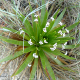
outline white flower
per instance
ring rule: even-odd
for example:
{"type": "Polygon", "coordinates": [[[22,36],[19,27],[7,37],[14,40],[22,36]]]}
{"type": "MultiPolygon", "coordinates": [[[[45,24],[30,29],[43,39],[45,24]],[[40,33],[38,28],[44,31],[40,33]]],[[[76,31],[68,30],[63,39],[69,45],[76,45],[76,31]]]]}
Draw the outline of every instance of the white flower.
{"type": "Polygon", "coordinates": [[[56,47],[57,45],[57,43],[56,43],[52,46],[56,47]]]}
{"type": "Polygon", "coordinates": [[[31,64],[28,64],[28,67],[31,67],[31,64]]]}
{"type": "Polygon", "coordinates": [[[33,57],[36,58],[38,58],[38,54],[37,56],[36,53],[33,53],[33,57]]]}
{"type": "Polygon", "coordinates": [[[61,22],[57,23],[62,26],[64,24],[61,22]]]}
{"type": "Polygon", "coordinates": [[[51,18],[52,22],[54,19],[52,16],[51,18]]]}
{"type": "Polygon", "coordinates": [[[43,31],[46,32],[47,32],[46,28],[43,28],[43,31]]]}
{"type": "Polygon", "coordinates": [[[48,22],[47,22],[45,27],[48,27],[50,23],[48,22]]]}
{"type": "Polygon", "coordinates": [[[21,29],[20,34],[24,33],[23,29],[22,31],[21,29]]]}
{"type": "Polygon", "coordinates": [[[35,55],[35,58],[38,58],[38,55],[35,55]]]}
{"type": "Polygon", "coordinates": [[[2,64],[5,64],[5,62],[2,62],[2,64]]]}
{"type": "Polygon", "coordinates": [[[56,49],[57,45],[57,44],[56,42],[53,46],[53,48],[50,48],[52,52],[53,51],[56,49]]]}
{"type": "Polygon", "coordinates": [[[36,53],[33,53],[33,57],[35,57],[36,53]]]}
{"type": "Polygon", "coordinates": [[[67,50],[65,54],[66,56],[67,54],[67,50]]]}
{"type": "Polygon", "coordinates": [[[44,42],[44,43],[48,43],[45,39],[44,42]]]}
{"type": "Polygon", "coordinates": [[[65,33],[63,33],[63,37],[65,37],[65,33]]]}
{"type": "Polygon", "coordinates": [[[32,44],[31,39],[27,42],[31,45],[33,45],[33,42],[32,44]]]}
{"type": "Polygon", "coordinates": [[[62,35],[63,34],[61,30],[60,29],[58,33],[60,33],[62,35]]]}
{"type": "Polygon", "coordinates": [[[41,45],[44,43],[40,40],[39,43],[41,45]]]}
{"type": "Polygon", "coordinates": [[[62,45],[62,50],[65,49],[65,45],[62,45]]]}
{"type": "Polygon", "coordinates": [[[65,29],[68,34],[69,32],[69,30],[65,29]]]}
{"type": "Polygon", "coordinates": [[[38,17],[38,15],[34,15],[34,17],[38,17]]]}
{"type": "Polygon", "coordinates": [[[67,42],[65,42],[64,45],[67,45],[67,42]]]}
{"type": "Polygon", "coordinates": [[[22,30],[22,28],[19,28],[19,30],[22,30]]]}
{"type": "Polygon", "coordinates": [[[39,21],[37,20],[39,19],[34,19],[35,22],[39,21]]]}
{"type": "Polygon", "coordinates": [[[56,49],[54,47],[49,49],[51,49],[51,51],[53,51],[56,49]]]}
{"type": "Polygon", "coordinates": [[[54,58],[57,59],[57,56],[54,58]]]}

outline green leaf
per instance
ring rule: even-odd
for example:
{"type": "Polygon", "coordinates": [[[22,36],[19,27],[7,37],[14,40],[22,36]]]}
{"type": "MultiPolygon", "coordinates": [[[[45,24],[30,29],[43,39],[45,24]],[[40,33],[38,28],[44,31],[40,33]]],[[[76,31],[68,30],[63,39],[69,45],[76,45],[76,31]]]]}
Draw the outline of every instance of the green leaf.
{"type": "Polygon", "coordinates": [[[41,31],[40,28],[39,24],[35,24],[37,25],[37,41],[39,41],[39,36],[41,31]]]}
{"type": "Polygon", "coordinates": [[[42,49],[41,51],[40,49],[39,54],[41,61],[43,68],[44,70],[46,66],[45,65],[46,60],[45,59],[45,54],[42,49]]]}
{"type": "Polygon", "coordinates": [[[9,60],[14,59],[20,56],[25,53],[27,53],[34,50],[35,49],[32,45],[32,47],[25,48],[24,51],[22,50],[15,53],[13,54],[15,55],[12,54],[0,60],[0,62],[8,61],[9,60]]]}
{"type": "Polygon", "coordinates": [[[58,32],[60,30],[64,27],[65,27],[65,25],[61,25],[63,26],[58,27],[53,30],[54,31],[58,32]]]}
{"type": "MultiPolygon", "coordinates": [[[[17,31],[17,30],[5,27],[4,27],[0,30],[11,32],[19,35],[23,37],[23,34],[20,34],[20,31],[17,31]]],[[[29,37],[26,35],[25,34],[25,39],[29,40],[29,37]]]]}
{"type": "Polygon", "coordinates": [[[38,58],[35,58],[33,67],[32,68],[32,69],[29,80],[33,80],[35,75],[38,63],[38,58]]]}
{"type": "Polygon", "coordinates": [[[37,27],[37,23],[35,22],[33,22],[33,27],[35,39],[37,42],[37,32],[38,34],[37,27]]]}
{"type": "Polygon", "coordinates": [[[62,53],[58,50],[57,49],[53,51],[52,51],[47,47],[43,47],[43,50],[48,53],[53,53],[55,55],[61,56],[67,59],[71,59],[72,60],[76,58],[70,57],[62,53]]]}
{"type": "Polygon", "coordinates": [[[54,39],[56,40],[70,40],[75,38],[72,37],[61,37],[59,38],[54,39]]]}
{"type": "Polygon", "coordinates": [[[51,30],[53,30],[53,28],[57,26],[57,25],[61,20],[66,10],[66,7],[59,16],[55,21],[55,22],[51,30]]]}
{"type": "Polygon", "coordinates": [[[69,30],[71,30],[77,26],[80,22],[77,22],[73,24],[70,26],[66,28],[69,30]]]}
{"type": "MultiPolygon", "coordinates": [[[[23,46],[23,41],[20,41],[11,39],[1,36],[0,35],[0,39],[4,41],[9,43],[18,45],[23,46]]],[[[24,46],[29,46],[28,42],[26,41],[24,41],[24,46]]]]}
{"type": "Polygon", "coordinates": [[[53,32],[52,30],[50,34],[50,29],[51,29],[55,21],[54,19],[54,21],[50,21],[50,24],[48,28],[47,26],[47,34],[45,35],[51,34],[53,32]]]}
{"type": "Polygon", "coordinates": [[[10,28],[4,27],[2,27],[2,29],[0,29],[1,30],[11,32],[16,33],[20,32],[18,31],[10,28]]]}
{"type": "MultiPolygon", "coordinates": [[[[44,17],[41,27],[44,28],[47,22],[48,14],[48,12],[46,10],[44,17]]],[[[42,31],[43,31],[43,30],[42,29],[42,31]]]]}
{"type": "Polygon", "coordinates": [[[27,58],[26,58],[17,71],[14,75],[11,76],[13,76],[18,74],[22,71],[23,71],[33,58],[33,54],[32,56],[33,52],[31,52],[27,58]]]}
{"type": "Polygon", "coordinates": [[[24,50],[24,51],[22,52],[27,53],[34,50],[35,48],[35,46],[31,46],[25,49],[24,50]]]}
{"type": "Polygon", "coordinates": [[[62,62],[57,59],[54,59],[56,58],[52,55],[54,54],[50,54],[46,52],[46,54],[50,56],[50,58],[51,58],[59,65],[63,65],[62,62]]]}
{"type": "MultiPolygon", "coordinates": [[[[46,10],[45,5],[41,10],[41,24],[43,22],[45,14],[45,8],[46,10]]],[[[45,0],[42,0],[42,5],[46,4],[45,3],[45,0]]]]}
{"type": "MultiPolygon", "coordinates": [[[[33,10],[29,1],[30,12],[34,11],[33,10]]],[[[34,14],[31,14],[32,20],[32,24],[34,21],[34,14]]]]}
{"type": "MultiPolygon", "coordinates": [[[[66,44],[65,49],[73,49],[77,47],[78,46],[80,45],[67,45],[66,44]]],[[[60,44],[58,44],[58,48],[62,48],[62,45],[60,44]]]]}
{"type": "Polygon", "coordinates": [[[57,10],[57,11],[54,15],[53,17],[55,20],[57,16],[60,10],[61,9],[57,10]]]}
{"type": "Polygon", "coordinates": [[[55,77],[54,73],[48,60],[46,56],[44,57],[46,62],[47,63],[45,63],[48,71],[52,79],[52,80],[56,80],[55,77]]]}
{"type": "Polygon", "coordinates": [[[76,58],[70,57],[62,53],[58,50],[53,51],[55,52],[54,55],[56,55],[64,57],[64,58],[72,60],[76,58]]]}
{"type": "MultiPolygon", "coordinates": [[[[24,23],[24,25],[27,31],[30,36],[33,35],[33,30],[31,25],[29,21],[29,20],[26,19],[24,23]]],[[[25,17],[24,15],[20,14],[20,19],[23,23],[23,21],[25,17]]]]}

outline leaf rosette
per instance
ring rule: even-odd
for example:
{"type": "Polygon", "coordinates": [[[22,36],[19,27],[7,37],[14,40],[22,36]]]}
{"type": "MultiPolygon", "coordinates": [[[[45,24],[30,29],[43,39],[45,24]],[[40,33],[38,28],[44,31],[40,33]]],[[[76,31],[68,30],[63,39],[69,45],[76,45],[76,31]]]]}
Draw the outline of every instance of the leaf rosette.
{"type": "MultiPolygon", "coordinates": [[[[72,60],[76,58],[70,57],[67,55],[67,50],[64,54],[62,51],[67,49],[73,49],[79,46],[80,45],[67,45],[67,42],[75,38],[71,37],[69,36],[71,35],[67,35],[73,28],[79,24],[79,22],[75,23],[72,25],[66,28],[65,29],[66,24],[65,26],[61,21],[62,18],[66,10],[66,7],[59,16],[57,19],[57,16],[60,10],[57,11],[51,18],[49,22],[47,20],[49,15],[47,9],[45,12],[45,7],[41,9],[41,17],[37,14],[32,14],[31,16],[32,20],[31,23],[29,19],[25,19],[27,18],[22,14],[17,13],[18,20],[20,20],[20,23],[21,21],[24,27],[22,27],[18,30],[13,29],[5,27],[4,27],[0,30],[6,31],[8,32],[19,36],[19,38],[7,38],[3,36],[0,36],[0,39],[6,42],[17,45],[20,49],[21,46],[21,49],[19,50],[17,50],[18,48],[16,50],[14,54],[13,56],[13,54],[9,55],[5,58],[1,59],[0,62],[2,62],[16,59],[17,58],[24,54],[25,58],[26,57],[20,65],[17,71],[14,72],[12,76],[16,75],[23,71],[27,66],[31,68],[30,80],[34,78],[37,68],[38,65],[42,65],[42,67],[46,75],[49,76],[46,73],[48,72],[52,79],[55,80],[56,80],[55,77],[54,70],[53,72],[52,66],[50,62],[50,60],[53,60],[53,64],[56,65],[57,65],[61,66],[62,68],[66,70],[71,70],[66,68],[67,67],[62,67],[64,65],[67,63],[63,61],[62,58],[72,60]]],[[[32,8],[30,4],[30,9],[32,12],[32,8]]],[[[15,12],[17,11],[15,10],[14,10],[15,12]]]]}

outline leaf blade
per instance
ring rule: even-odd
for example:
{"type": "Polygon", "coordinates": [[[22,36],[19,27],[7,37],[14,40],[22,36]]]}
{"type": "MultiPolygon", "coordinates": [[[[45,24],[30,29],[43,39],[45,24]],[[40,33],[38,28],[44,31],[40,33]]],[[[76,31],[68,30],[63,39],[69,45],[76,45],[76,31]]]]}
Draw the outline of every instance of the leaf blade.
{"type": "Polygon", "coordinates": [[[29,80],[35,79],[34,78],[36,72],[36,70],[38,63],[38,58],[35,58],[33,67],[30,75],[30,79],[29,80]]]}
{"type": "Polygon", "coordinates": [[[18,74],[25,69],[28,64],[33,58],[32,54],[34,54],[32,53],[34,52],[30,53],[28,57],[26,59],[21,65],[17,71],[14,75],[11,76],[13,76],[18,74]]]}
{"type": "MultiPolygon", "coordinates": [[[[23,46],[23,41],[19,41],[17,40],[11,39],[1,36],[0,35],[0,39],[4,41],[9,43],[18,45],[23,46]]],[[[26,41],[24,41],[24,46],[29,46],[28,42],[26,41]]]]}
{"type": "Polygon", "coordinates": [[[36,48],[31,47],[27,47],[29,48],[24,49],[24,53],[23,50],[16,52],[14,55],[12,54],[0,60],[0,62],[8,61],[9,60],[14,59],[20,56],[25,53],[27,53],[34,50],[36,48]]]}
{"type": "Polygon", "coordinates": [[[59,23],[63,16],[66,10],[66,7],[59,16],[55,21],[55,22],[51,30],[55,27],[56,27],[58,23],[59,23]]]}

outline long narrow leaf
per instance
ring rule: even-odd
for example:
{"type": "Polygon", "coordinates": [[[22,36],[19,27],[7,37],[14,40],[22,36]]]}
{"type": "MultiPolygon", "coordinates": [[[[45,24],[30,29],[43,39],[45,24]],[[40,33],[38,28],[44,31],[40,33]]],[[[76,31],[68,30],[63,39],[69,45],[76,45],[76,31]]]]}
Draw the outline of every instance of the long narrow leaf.
{"type": "Polygon", "coordinates": [[[57,26],[57,25],[61,20],[66,10],[66,7],[59,16],[55,21],[55,22],[51,30],[55,27],[57,26]]]}
{"type": "MultiPolygon", "coordinates": [[[[18,45],[23,46],[23,41],[20,41],[11,39],[1,36],[0,35],[0,39],[4,41],[9,43],[18,45]]],[[[29,46],[28,42],[26,41],[24,41],[24,46],[29,46]]]]}
{"type": "MultiPolygon", "coordinates": [[[[41,10],[41,24],[43,22],[45,13],[45,5],[41,10]]],[[[42,0],[42,5],[46,4],[45,3],[45,0],[42,0]]]]}
{"type": "Polygon", "coordinates": [[[45,53],[41,50],[40,49],[39,54],[41,61],[43,67],[45,70],[46,65],[45,67],[45,61],[46,63],[45,58],[45,53]]]}
{"type": "Polygon", "coordinates": [[[53,71],[47,58],[45,57],[46,62],[46,66],[50,75],[52,79],[52,80],[56,80],[55,77],[54,72],[53,71]]]}
{"type": "Polygon", "coordinates": [[[50,54],[49,55],[46,51],[46,54],[50,56],[50,58],[51,58],[59,65],[63,65],[62,62],[61,63],[58,59],[54,59],[56,58],[50,54]]]}
{"type": "MultiPolygon", "coordinates": [[[[33,30],[31,25],[29,21],[29,20],[26,19],[24,23],[24,25],[29,34],[29,35],[33,35],[33,30]]],[[[20,19],[23,23],[24,17],[25,19],[25,16],[21,14],[20,17],[20,19]]]]}
{"type": "Polygon", "coordinates": [[[51,51],[49,48],[45,47],[43,49],[45,52],[52,53],[55,55],[61,56],[67,59],[71,59],[72,60],[76,58],[70,57],[62,53],[58,50],[56,49],[55,51],[51,51]]]}
{"type": "MultiPolygon", "coordinates": [[[[17,31],[17,30],[5,27],[1,28],[3,29],[0,29],[1,30],[8,32],[11,32],[19,35],[23,37],[23,34],[20,34],[20,31],[17,31]]],[[[25,37],[24,35],[25,39],[29,40],[29,38],[26,34],[25,37]]]]}
{"type": "Polygon", "coordinates": [[[24,70],[29,63],[33,58],[33,54],[32,56],[33,52],[31,52],[24,62],[23,62],[15,74],[11,76],[13,76],[19,74],[20,72],[24,70]]]}
{"type": "Polygon", "coordinates": [[[14,59],[20,56],[25,53],[27,53],[34,50],[34,48],[32,47],[27,47],[29,48],[25,48],[23,53],[23,50],[16,52],[14,55],[12,54],[0,60],[0,62],[8,61],[9,60],[14,59]]]}
{"type": "Polygon", "coordinates": [[[77,22],[73,24],[70,26],[66,28],[69,30],[71,30],[77,26],[80,22],[77,22]]]}
{"type": "Polygon", "coordinates": [[[38,63],[38,58],[35,58],[33,67],[32,68],[32,69],[29,80],[33,80],[35,75],[38,63]]]}

